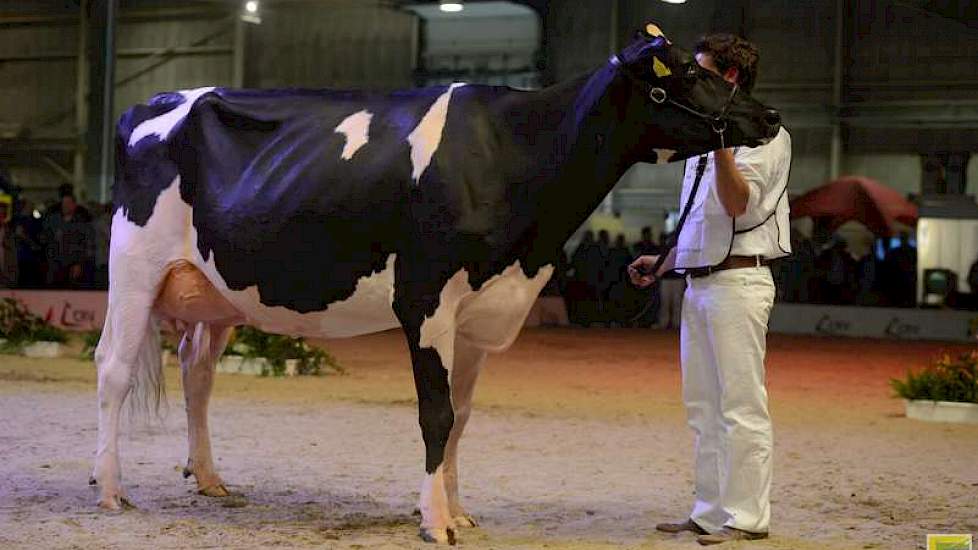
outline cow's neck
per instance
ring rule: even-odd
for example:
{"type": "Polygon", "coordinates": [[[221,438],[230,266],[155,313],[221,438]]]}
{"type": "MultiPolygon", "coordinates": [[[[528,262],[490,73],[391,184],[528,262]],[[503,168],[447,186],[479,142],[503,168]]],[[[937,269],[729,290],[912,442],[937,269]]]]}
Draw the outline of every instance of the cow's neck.
{"type": "Polygon", "coordinates": [[[531,181],[514,176],[514,186],[530,185],[532,193],[513,193],[516,197],[525,196],[529,202],[519,214],[526,216],[528,225],[521,249],[536,263],[545,263],[546,257],[534,257],[540,254],[551,256],[591,214],[628,168],[637,161],[634,142],[639,136],[628,136],[627,106],[632,100],[633,86],[609,64],[588,75],[550,87],[529,96],[516,114],[518,120],[554,121],[551,127],[543,123],[529,139],[534,143],[530,154],[516,168],[524,174],[532,174],[531,181]]]}

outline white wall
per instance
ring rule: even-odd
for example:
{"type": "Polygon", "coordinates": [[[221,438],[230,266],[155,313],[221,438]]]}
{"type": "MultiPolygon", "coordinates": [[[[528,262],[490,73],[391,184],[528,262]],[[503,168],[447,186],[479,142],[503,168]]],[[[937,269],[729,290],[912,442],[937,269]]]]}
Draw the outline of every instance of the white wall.
{"type": "Polygon", "coordinates": [[[856,175],[869,177],[904,194],[920,192],[922,173],[922,165],[920,155],[912,153],[890,154],[876,153],[878,154],[867,154],[851,155],[844,158],[843,173],[849,175],[856,175]]]}

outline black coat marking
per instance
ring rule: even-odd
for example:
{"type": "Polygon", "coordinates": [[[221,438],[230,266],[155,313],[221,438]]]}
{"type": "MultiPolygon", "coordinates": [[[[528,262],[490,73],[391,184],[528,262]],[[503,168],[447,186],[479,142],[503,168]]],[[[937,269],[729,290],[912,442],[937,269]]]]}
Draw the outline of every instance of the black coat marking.
{"type": "MultiPolygon", "coordinates": [[[[670,47],[664,40],[646,36],[619,53],[621,64],[609,63],[593,73],[535,93],[500,87],[466,86],[453,91],[440,145],[417,185],[413,182],[408,136],[445,88],[432,88],[385,95],[328,91],[238,91],[219,89],[200,97],[163,143],[150,136],[129,149],[128,139],[136,125],[179,105],[173,96],[159,96],[150,105],[133,107],[121,120],[115,203],[134,224],[145,225],[162,190],[179,174],[182,199],[192,206],[200,251],[205,259],[212,255],[222,277],[234,291],[257,285],[262,304],[304,312],[321,310],[353,294],[358,278],[381,269],[390,253],[396,253],[394,308],[411,346],[429,474],[440,465],[453,421],[447,371],[434,349],[419,349],[420,327],[439,305],[439,295],[447,280],[464,267],[474,289],[516,261],[531,278],[589,215],[632,163],[657,161],[653,148],[672,148],[674,162],[718,148],[719,141],[708,120],[670,104],[656,104],[648,97],[649,87],[660,87],[683,103],[705,113],[719,113],[730,96],[730,85],[698,67],[689,55],[670,47]],[[344,118],[363,109],[373,113],[368,141],[349,161],[340,158],[345,138],[333,130],[344,118]],[[671,67],[672,75],[660,79],[652,70],[654,56],[671,67]]],[[[729,107],[730,125],[726,146],[753,145],[778,131],[760,124],[766,108],[745,95],[737,95],[729,107]]]]}

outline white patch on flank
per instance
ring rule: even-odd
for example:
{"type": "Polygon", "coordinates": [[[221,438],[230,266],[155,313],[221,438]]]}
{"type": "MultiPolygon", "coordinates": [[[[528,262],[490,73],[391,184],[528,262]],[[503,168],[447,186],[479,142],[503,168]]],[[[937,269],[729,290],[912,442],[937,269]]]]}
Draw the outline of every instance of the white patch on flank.
{"type": "Polygon", "coordinates": [[[654,149],[657,156],[656,164],[665,164],[669,162],[669,161],[676,152],[675,150],[667,149],[654,149]]]}
{"type": "MultiPolygon", "coordinates": [[[[189,222],[193,210],[180,197],[179,187],[180,181],[178,176],[158,197],[152,214],[144,227],[139,227],[126,219],[122,209],[118,210],[113,220],[113,237],[111,245],[115,259],[110,262],[110,269],[126,269],[127,277],[113,277],[115,290],[125,291],[125,285],[116,284],[123,279],[139,282],[166,270],[166,265],[178,260],[186,260],[199,269],[223,297],[227,299],[248,323],[268,332],[297,336],[318,337],[343,337],[378,332],[398,327],[399,323],[393,311],[395,254],[390,254],[382,271],[359,277],[353,294],[346,299],[329,304],[325,310],[300,313],[281,306],[270,307],[262,304],[257,286],[252,286],[240,291],[231,290],[218,271],[212,254],[205,260],[197,247],[198,237],[196,228],[189,222]]],[[[289,265],[282,269],[303,269],[302,265],[289,265]]]]}
{"type": "Polygon", "coordinates": [[[454,83],[435,101],[418,125],[408,136],[408,141],[411,146],[411,159],[413,167],[412,177],[416,184],[425,170],[429,165],[434,154],[440,143],[446,119],[449,102],[454,89],[466,85],[461,83],[454,83]]]}
{"type": "MultiPolygon", "coordinates": [[[[295,336],[316,337],[348,337],[378,332],[398,327],[398,322],[392,308],[394,289],[394,266],[396,255],[390,253],[384,270],[359,278],[353,294],[344,300],[330,303],[325,310],[300,313],[282,306],[267,306],[261,303],[258,286],[251,286],[241,291],[229,290],[222,279],[219,285],[214,278],[220,278],[212,255],[208,260],[202,270],[228,300],[248,319],[248,323],[264,331],[295,336]]],[[[301,265],[292,267],[302,269],[301,265]]]]}
{"type": "Polygon", "coordinates": [[[347,138],[341,156],[342,160],[350,160],[357,151],[368,142],[369,127],[373,114],[365,110],[362,110],[347,117],[336,127],[334,131],[342,134],[347,138]]]}
{"type": "Polygon", "coordinates": [[[543,266],[533,278],[527,278],[520,265],[518,261],[487,281],[475,292],[468,282],[468,272],[461,268],[444,286],[439,297],[439,304],[433,315],[423,321],[420,332],[419,347],[435,349],[444,368],[451,373],[454,363],[454,344],[456,335],[460,335],[480,349],[495,352],[505,351],[512,344],[522,327],[538,295],[553,273],[553,265],[543,266]]]}
{"type": "Polygon", "coordinates": [[[204,87],[192,90],[184,90],[179,92],[186,100],[174,109],[157,117],[143,122],[134,129],[129,139],[128,146],[132,147],[142,139],[150,135],[157,135],[162,142],[172,130],[189,112],[193,105],[199,97],[214,90],[216,87],[204,87]]]}

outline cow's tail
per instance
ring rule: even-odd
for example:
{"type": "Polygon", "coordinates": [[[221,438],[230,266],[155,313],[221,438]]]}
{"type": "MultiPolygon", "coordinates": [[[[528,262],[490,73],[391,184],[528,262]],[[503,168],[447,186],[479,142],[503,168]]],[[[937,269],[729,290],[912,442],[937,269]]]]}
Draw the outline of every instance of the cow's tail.
{"type": "MultiPolygon", "coordinates": [[[[131,365],[129,380],[129,401],[131,418],[140,417],[160,421],[166,413],[166,401],[159,322],[155,315],[150,314],[142,331],[134,361],[131,365]]],[[[96,363],[99,369],[113,368],[111,357],[115,347],[124,343],[119,341],[136,333],[130,326],[125,326],[126,319],[114,319],[110,299],[110,307],[96,353],[96,363]],[[125,334],[115,334],[112,327],[121,328],[125,334]]]]}
{"type": "Polygon", "coordinates": [[[155,315],[151,314],[147,322],[147,326],[137,356],[132,375],[132,387],[130,405],[134,417],[140,415],[158,420],[162,418],[166,410],[166,392],[161,349],[161,339],[159,322],[155,315]]]}

